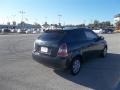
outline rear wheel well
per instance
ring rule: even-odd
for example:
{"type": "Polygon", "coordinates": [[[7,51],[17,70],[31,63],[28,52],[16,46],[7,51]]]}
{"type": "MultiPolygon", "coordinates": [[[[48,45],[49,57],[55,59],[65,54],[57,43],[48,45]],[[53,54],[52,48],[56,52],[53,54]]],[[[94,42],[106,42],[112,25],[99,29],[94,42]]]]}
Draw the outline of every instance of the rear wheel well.
{"type": "Polygon", "coordinates": [[[83,60],[83,59],[82,55],[77,55],[73,57],[72,60],[77,59],[75,58],[79,58],[82,64],[83,60]]]}
{"type": "Polygon", "coordinates": [[[67,68],[69,69],[71,65],[71,64],[73,61],[74,60],[77,58],[79,58],[81,63],[83,63],[83,59],[82,55],[77,55],[75,56],[70,59],[68,59],[68,61],[66,63],[67,68]]]}
{"type": "Polygon", "coordinates": [[[73,57],[70,65],[70,71],[72,75],[77,75],[80,71],[81,66],[82,56],[80,55],[76,55],[78,56],[73,57]]]}

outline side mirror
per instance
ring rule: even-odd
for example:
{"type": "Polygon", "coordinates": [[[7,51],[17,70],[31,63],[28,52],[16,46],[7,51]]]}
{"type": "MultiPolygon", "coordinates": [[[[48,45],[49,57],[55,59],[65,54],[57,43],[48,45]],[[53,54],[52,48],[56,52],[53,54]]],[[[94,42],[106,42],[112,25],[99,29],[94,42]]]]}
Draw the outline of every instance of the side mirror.
{"type": "Polygon", "coordinates": [[[98,39],[100,40],[104,40],[104,37],[103,36],[99,36],[98,39]]]}

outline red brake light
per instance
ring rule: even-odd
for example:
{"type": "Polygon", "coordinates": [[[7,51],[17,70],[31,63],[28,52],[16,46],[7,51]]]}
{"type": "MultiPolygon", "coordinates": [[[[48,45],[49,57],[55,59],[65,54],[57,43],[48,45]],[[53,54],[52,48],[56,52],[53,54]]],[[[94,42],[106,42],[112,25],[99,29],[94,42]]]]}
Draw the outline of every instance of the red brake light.
{"type": "Polygon", "coordinates": [[[57,56],[64,57],[68,56],[67,50],[67,46],[64,42],[64,44],[60,45],[57,55],[57,56]]]}

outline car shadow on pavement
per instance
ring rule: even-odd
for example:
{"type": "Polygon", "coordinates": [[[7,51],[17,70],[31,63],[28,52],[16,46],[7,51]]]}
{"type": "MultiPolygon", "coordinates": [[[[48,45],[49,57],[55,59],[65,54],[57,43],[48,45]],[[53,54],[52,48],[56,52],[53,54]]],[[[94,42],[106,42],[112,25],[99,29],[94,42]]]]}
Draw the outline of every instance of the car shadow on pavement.
{"type": "Polygon", "coordinates": [[[116,54],[110,53],[106,56],[108,57],[103,58],[93,59],[91,61],[87,61],[87,62],[83,64],[80,72],[79,75],[73,76],[69,74],[71,73],[66,72],[61,69],[54,69],[54,72],[58,75],[65,79],[73,82],[79,85],[80,85],[96,90],[120,90],[120,54],[116,54]]]}

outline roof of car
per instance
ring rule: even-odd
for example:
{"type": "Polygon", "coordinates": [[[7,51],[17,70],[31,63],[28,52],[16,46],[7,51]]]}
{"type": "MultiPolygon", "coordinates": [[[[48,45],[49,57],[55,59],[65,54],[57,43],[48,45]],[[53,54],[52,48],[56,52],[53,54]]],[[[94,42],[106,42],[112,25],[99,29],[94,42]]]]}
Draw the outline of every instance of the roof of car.
{"type": "Polygon", "coordinates": [[[90,30],[86,28],[78,28],[76,29],[68,29],[56,30],[52,30],[48,29],[50,30],[46,30],[43,32],[69,32],[74,31],[78,30],[76,31],[81,30],[90,30]]]}

